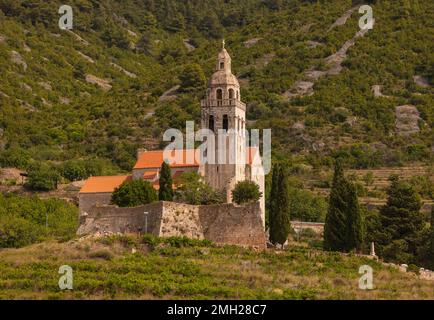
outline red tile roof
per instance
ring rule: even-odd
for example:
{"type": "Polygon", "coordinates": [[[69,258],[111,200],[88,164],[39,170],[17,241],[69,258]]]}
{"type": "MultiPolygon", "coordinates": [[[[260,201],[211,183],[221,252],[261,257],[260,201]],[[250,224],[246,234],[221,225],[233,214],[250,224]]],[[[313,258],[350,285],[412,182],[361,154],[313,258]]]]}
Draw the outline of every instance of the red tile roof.
{"type": "Polygon", "coordinates": [[[111,193],[124,182],[130,180],[132,176],[101,176],[97,177],[91,177],[87,179],[83,187],[81,188],[80,193],[111,193]]]}
{"type": "MultiPolygon", "coordinates": [[[[130,176],[103,176],[99,177],[90,177],[85,183],[80,192],[81,194],[90,193],[111,193],[124,182],[133,178],[130,176]]],[[[164,151],[160,150],[158,151],[151,151],[142,153],[139,157],[134,169],[159,169],[163,161],[163,155],[164,151]]],[[[171,168],[197,167],[200,165],[195,160],[193,164],[186,164],[186,154],[190,152],[190,156],[194,156],[194,150],[183,150],[183,163],[171,164],[171,168]]],[[[150,180],[153,186],[157,191],[159,188],[159,183],[158,178],[154,181],[159,171],[144,172],[143,179],[150,180]]],[[[255,155],[259,148],[247,148],[246,156],[247,164],[252,164],[255,155]]],[[[173,179],[178,181],[180,175],[185,172],[183,170],[174,172],[173,179]]],[[[175,184],[173,188],[176,188],[175,184]]]]}
{"type": "MultiPolygon", "coordinates": [[[[164,161],[164,150],[158,150],[156,151],[148,151],[141,153],[133,169],[159,169],[164,161]]],[[[182,159],[181,163],[169,163],[171,168],[194,167],[199,167],[200,163],[196,161],[195,156],[195,150],[175,150],[182,152],[182,159]],[[187,155],[193,159],[193,163],[187,163],[187,155]]],[[[255,147],[249,147],[246,151],[246,158],[247,164],[252,164],[255,154],[259,149],[255,147]]],[[[174,155],[174,151],[172,151],[172,155],[174,155]]]]}
{"type": "MultiPolygon", "coordinates": [[[[156,151],[148,151],[141,153],[133,169],[145,169],[156,168],[154,169],[160,168],[164,160],[164,150],[160,150],[156,151]]],[[[175,150],[182,153],[182,159],[181,163],[168,163],[172,168],[181,167],[198,167],[199,163],[195,159],[195,150],[175,150]],[[193,163],[187,163],[187,158],[186,160],[187,155],[193,159],[193,163]]],[[[174,156],[175,151],[172,151],[172,155],[174,156]]]]}

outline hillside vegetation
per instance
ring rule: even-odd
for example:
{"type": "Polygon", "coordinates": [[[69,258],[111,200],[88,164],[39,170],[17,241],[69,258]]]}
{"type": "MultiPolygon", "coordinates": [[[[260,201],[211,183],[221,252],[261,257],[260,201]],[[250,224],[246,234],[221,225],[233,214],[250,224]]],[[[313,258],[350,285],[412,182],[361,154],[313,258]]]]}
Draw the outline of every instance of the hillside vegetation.
{"type": "Polygon", "coordinates": [[[401,273],[396,269],[362,257],[326,252],[301,246],[292,246],[284,251],[269,250],[261,252],[229,246],[217,247],[207,242],[180,238],[158,239],[147,236],[142,238],[123,236],[113,236],[108,238],[86,239],[65,243],[46,242],[20,249],[1,249],[0,254],[0,299],[163,299],[361,299],[434,299],[432,281],[421,280],[413,273],[401,273]],[[58,286],[59,276],[58,270],[63,264],[73,267],[73,290],[61,291],[58,286]],[[359,267],[366,264],[373,268],[374,290],[359,290],[359,267]]]}
{"type": "MultiPolygon", "coordinates": [[[[199,100],[204,91],[204,84],[195,72],[211,75],[223,36],[233,60],[233,68],[242,85],[242,99],[248,104],[249,127],[273,128],[273,152],[276,160],[288,158],[297,163],[330,166],[332,157],[341,156],[349,167],[355,168],[400,165],[410,161],[428,162],[432,159],[433,123],[433,30],[429,27],[434,18],[434,4],[430,1],[372,1],[375,21],[374,29],[362,34],[358,33],[358,5],[348,0],[320,1],[282,0],[265,1],[257,0],[230,1],[224,0],[191,1],[157,0],[96,1],[84,0],[70,1],[74,11],[74,27],[72,31],[62,31],[58,27],[60,1],[52,0],[0,0],[0,165],[4,167],[33,168],[46,161],[51,166],[73,159],[83,159],[87,163],[96,162],[101,168],[95,174],[129,170],[134,162],[136,149],[162,147],[162,132],[170,127],[183,128],[186,120],[198,120],[200,113],[199,100]],[[187,83],[194,78],[200,83],[187,83]],[[407,104],[414,107],[395,108],[407,104]]],[[[67,175],[68,180],[82,178],[96,172],[88,170],[78,176],[67,175]]]]}

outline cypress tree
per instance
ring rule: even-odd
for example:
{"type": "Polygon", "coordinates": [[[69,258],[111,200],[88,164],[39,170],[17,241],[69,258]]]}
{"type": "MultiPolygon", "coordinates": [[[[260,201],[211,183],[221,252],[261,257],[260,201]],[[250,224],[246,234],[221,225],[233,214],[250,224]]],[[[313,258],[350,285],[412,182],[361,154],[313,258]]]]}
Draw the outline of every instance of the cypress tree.
{"type": "Polygon", "coordinates": [[[275,244],[279,244],[283,245],[287,241],[290,230],[289,194],[288,185],[288,181],[286,171],[283,167],[279,166],[276,173],[273,171],[273,183],[274,189],[271,195],[274,199],[272,201],[272,212],[270,216],[270,232],[270,238],[271,242],[275,244]],[[276,174],[276,181],[274,181],[275,178],[274,174],[276,174]]]}
{"type": "Polygon", "coordinates": [[[336,251],[343,251],[347,249],[346,241],[347,235],[347,227],[346,214],[348,213],[346,197],[347,193],[347,185],[340,160],[336,160],[333,181],[329,199],[329,206],[325,221],[324,232],[324,242],[323,246],[325,250],[336,251]]]}
{"type": "Polygon", "coordinates": [[[173,183],[172,179],[170,166],[164,161],[162,164],[160,172],[159,187],[159,200],[162,201],[173,201],[174,192],[173,191],[173,183]]]}
{"type": "Polygon", "coordinates": [[[434,205],[432,205],[431,212],[430,226],[429,241],[429,250],[428,254],[429,264],[431,269],[434,268],[434,205]]]}
{"type": "Polygon", "coordinates": [[[346,251],[350,251],[354,249],[358,252],[360,252],[362,248],[364,240],[363,228],[363,224],[362,217],[357,195],[357,191],[355,185],[351,183],[347,183],[348,192],[346,197],[347,205],[346,215],[347,223],[346,247],[346,251]]]}
{"type": "Polygon", "coordinates": [[[268,203],[268,212],[269,218],[268,216],[269,226],[269,234],[270,240],[273,244],[274,242],[274,237],[276,226],[275,222],[276,202],[276,198],[275,196],[277,192],[277,187],[279,175],[280,166],[278,165],[273,166],[272,177],[271,188],[268,203]]]}

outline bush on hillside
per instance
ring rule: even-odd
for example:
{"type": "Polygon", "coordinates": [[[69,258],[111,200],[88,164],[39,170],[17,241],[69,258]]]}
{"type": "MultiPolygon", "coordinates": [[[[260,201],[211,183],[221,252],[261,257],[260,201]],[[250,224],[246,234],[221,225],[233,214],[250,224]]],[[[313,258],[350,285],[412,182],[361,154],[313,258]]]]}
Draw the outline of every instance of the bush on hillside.
{"type": "Polygon", "coordinates": [[[243,204],[251,202],[259,201],[262,195],[260,191],[259,187],[255,182],[245,180],[247,181],[242,181],[237,183],[235,187],[232,191],[232,198],[235,203],[239,204],[243,204]]]}
{"type": "Polygon", "coordinates": [[[154,202],[158,200],[158,195],[156,191],[150,183],[147,181],[141,180],[133,180],[125,182],[113,192],[111,202],[116,205],[120,207],[133,207],[148,204],[154,202]]]}

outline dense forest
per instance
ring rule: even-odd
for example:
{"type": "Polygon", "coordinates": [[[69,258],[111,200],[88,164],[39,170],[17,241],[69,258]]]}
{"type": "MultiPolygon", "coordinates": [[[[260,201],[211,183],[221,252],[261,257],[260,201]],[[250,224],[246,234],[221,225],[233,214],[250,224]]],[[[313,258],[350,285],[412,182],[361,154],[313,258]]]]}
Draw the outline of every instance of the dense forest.
{"type": "Polygon", "coordinates": [[[401,165],[411,161],[431,162],[434,118],[433,77],[434,69],[432,20],[434,5],[431,1],[379,1],[372,4],[376,25],[349,48],[338,72],[330,72],[313,80],[308,71],[329,72],[330,60],[359,30],[358,6],[350,1],[238,0],[177,1],[173,0],[79,0],[71,1],[74,15],[73,31],[60,30],[58,26],[60,1],[50,0],[0,0],[0,166],[26,169],[43,166],[76,165],[79,179],[88,175],[128,171],[134,163],[136,148],[143,147],[150,149],[162,147],[162,134],[168,127],[183,128],[186,120],[198,119],[200,113],[199,100],[204,92],[205,80],[213,71],[215,58],[224,37],[233,60],[233,68],[241,83],[243,100],[247,103],[250,128],[272,128],[274,159],[319,166],[331,166],[333,157],[345,158],[345,166],[355,168],[401,165]],[[397,127],[396,106],[415,105],[419,114],[414,135],[402,135],[397,127]],[[314,85],[305,92],[300,91],[300,85],[310,81],[314,85]],[[355,8],[343,23],[336,21],[351,9],[355,8]],[[381,93],[373,94],[373,86],[381,87],[381,93]],[[80,161],[94,167],[90,172],[80,161]],[[175,87],[170,96],[163,94],[175,87]]]}

